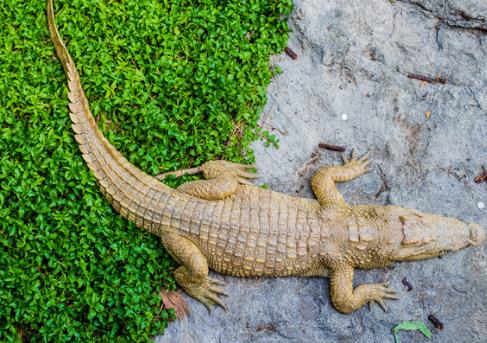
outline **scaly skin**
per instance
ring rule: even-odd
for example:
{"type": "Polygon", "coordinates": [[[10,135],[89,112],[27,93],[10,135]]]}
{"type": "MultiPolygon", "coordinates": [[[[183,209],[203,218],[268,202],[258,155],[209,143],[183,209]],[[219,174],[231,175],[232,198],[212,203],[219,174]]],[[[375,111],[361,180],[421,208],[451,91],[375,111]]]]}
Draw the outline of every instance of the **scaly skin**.
{"type": "Polygon", "coordinates": [[[224,161],[207,162],[200,168],[177,172],[178,174],[202,172],[206,180],[183,184],[178,190],[174,190],[130,164],[105,138],[99,130],[90,111],[75,65],[61,39],[55,24],[52,0],[48,0],[48,24],[56,51],[68,78],[70,116],[83,157],[95,176],[102,192],[115,209],[125,218],[160,237],[164,246],[181,266],[175,272],[176,281],[187,293],[208,306],[216,304],[225,306],[219,296],[224,295],[221,282],[207,277],[209,269],[225,274],[241,277],[262,276],[329,276],[332,302],[337,310],[347,314],[373,301],[385,308],[384,299],[396,299],[395,292],[385,284],[367,284],[352,288],[354,268],[368,269],[384,267],[396,261],[425,259],[470,246],[479,246],[485,239],[485,233],[479,225],[462,222],[458,220],[394,206],[349,206],[335,187],[335,182],[347,182],[368,171],[368,157],[345,159],[343,165],[322,167],[312,178],[312,186],[317,200],[293,197],[253,186],[247,179],[255,177],[247,166],[224,161]]]}

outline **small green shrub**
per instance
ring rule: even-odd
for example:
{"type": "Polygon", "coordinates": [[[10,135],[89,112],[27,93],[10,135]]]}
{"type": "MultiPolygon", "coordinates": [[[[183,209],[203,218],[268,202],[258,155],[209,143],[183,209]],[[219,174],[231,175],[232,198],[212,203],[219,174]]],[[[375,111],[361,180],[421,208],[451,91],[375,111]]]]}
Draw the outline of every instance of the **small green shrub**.
{"type": "MultiPolygon", "coordinates": [[[[0,341],[15,341],[26,339],[33,342],[92,341],[146,341],[163,330],[174,314],[172,310],[161,310],[160,287],[175,288],[171,272],[174,266],[158,239],[120,218],[102,197],[77,148],[68,117],[66,80],[49,38],[44,1],[2,0],[0,6],[0,224],[0,341]]],[[[81,74],[83,85],[101,129],[111,142],[133,163],[150,174],[198,165],[207,160],[221,158],[247,162],[254,158],[248,146],[258,136],[255,131],[257,118],[265,102],[266,88],[272,75],[269,66],[269,55],[284,48],[287,37],[286,17],[291,9],[291,1],[253,0],[246,1],[228,0],[179,1],[143,0],[138,1],[64,0],[55,2],[58,25],[81,74]]]]}

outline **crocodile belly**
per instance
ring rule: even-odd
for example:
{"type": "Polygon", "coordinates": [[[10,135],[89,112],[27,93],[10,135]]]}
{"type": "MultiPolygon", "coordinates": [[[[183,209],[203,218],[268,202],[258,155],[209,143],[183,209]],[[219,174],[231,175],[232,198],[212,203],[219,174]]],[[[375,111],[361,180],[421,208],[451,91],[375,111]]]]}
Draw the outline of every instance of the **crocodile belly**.
{"type": "Polygon", "coordinates": [[[229,253],[217,247],[213,246],[208,248],[206,252],[207,261],[210,269],[219,273],[239,277],[252,277],[265,276],[269,277],[288,276],[300,276],[309,275],[312,270],[315,270],[316,260],[310,257],[288,258],[279,254],[263,256],[255,256],[249,255],[243,256],[229,253]]]}

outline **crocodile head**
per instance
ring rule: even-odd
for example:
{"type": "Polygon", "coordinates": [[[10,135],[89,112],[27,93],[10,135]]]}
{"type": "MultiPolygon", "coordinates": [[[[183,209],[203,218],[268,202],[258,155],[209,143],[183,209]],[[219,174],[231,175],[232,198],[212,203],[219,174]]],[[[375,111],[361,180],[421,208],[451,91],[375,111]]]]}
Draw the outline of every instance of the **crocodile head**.
{"type": "Polygon", "coordinates": [[[486,234],[483,228],[479,225],[472,223],[466,223],[454,218],[424,213],[412,210],[399,208],[395,208],[394,212],[397,216],[397,224],[399,228],[399,234],[400,244],[397,250],[393,253],[392,260],[397,261],[407,261],[431,258],[439,256],[468,247],[479,246],[483,244],[486,238],[486,234]]]}

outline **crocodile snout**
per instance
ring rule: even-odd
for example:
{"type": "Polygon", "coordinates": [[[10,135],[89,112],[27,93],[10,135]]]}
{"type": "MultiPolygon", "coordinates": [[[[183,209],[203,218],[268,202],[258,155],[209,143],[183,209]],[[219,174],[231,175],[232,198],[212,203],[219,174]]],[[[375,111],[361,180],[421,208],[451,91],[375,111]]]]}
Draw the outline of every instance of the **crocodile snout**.
{"type": "Polygon", "coordinates": [[[480,225],[476,224],[471,224],[469,225],[470,233],[470,244],[473,246],[478,246],[482,245],[485,241],[486,239],[486,235],[485,231],[480,225]]]}

